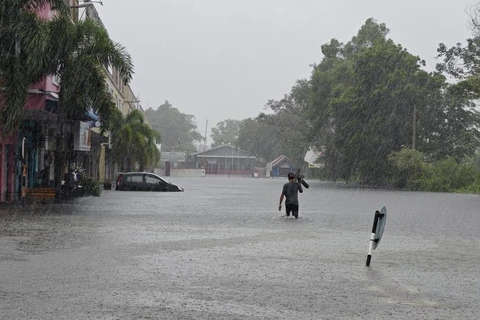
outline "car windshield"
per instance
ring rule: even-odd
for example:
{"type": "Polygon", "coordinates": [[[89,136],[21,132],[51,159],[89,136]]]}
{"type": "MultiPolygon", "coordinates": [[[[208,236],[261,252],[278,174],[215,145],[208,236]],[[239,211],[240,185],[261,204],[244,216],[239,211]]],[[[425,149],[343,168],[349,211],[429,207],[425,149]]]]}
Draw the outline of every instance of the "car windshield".
{"type": "Polygon", "coordinates": [[[169,184],[171,184],[171,182],[161,177],[159,177],[160,179],[161,180],[166,183],[169,184]]]}

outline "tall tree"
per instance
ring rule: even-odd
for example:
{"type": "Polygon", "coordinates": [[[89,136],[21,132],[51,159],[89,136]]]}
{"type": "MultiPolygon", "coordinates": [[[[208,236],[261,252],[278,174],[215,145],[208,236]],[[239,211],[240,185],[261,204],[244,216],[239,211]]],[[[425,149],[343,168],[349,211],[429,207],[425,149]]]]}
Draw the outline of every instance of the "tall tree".
{"type": "MultiPolygon", "coordinates": [[[[310,121],[303,116],[305,107],[309,100],[309,95],[310,89],[307,82],[303,80],[299,80],[292,88],[289,94],[285,95],[283,99],[277,100],[270,100],[265,107],[275,112],[274,116],[265,118],[266,123],[276,128],[278,137],[281,142],[281,153],[289,157],[300,168],[303,164],[305,155],[311,144],[308,138],[308,132],[310,125],[310,121]]],[[[278,153],[275,158],[279,155],[278,153]]]]}
{"type": "Polygon", "coordinates": [[[306,104],[305,111],[302,115],[305,122],[309,124],[307,134],[309,140],[313,146],[322,151],[321,159],[324,165],[326,175],[334,180],[341,176],[344,171],[340,168],[339,161],[340,154],[336,144],[336,125],[333,111],[331,104],[333,100],[340,97],[350,86],[354,84],[353,67],[352,61],[346,59],[343,55],[343,45],[334,39],[328,44],[322,46],[322,51],[324,58],[320,64],[314,66],[311,77],[309,81],[310,93],[309,103],[306,104]]]}
{"type": "Polygon", "coordinates": [[[338,150],[340,151],[342,168],[345,178],[349,178],[353,175],[367,183],[384,183],[389,171],[387,156],[391,151],[399,151],[402,146],[412,145],[412,131],[415,108],[419,102],[420,92],[417,88],[425,86],[422,80],[429,78],[422,76],[425,72],[420,70],[421,62],[419,58],[412,55],[391,40],[378,41],[378,42],[356,54],[353,60],[353,69],[355,84],[349,88],[338,98],[332,101],[332,108],[334,117],[338,150]]]}
{"type": "Polygon", "coordinates": [[[408,52],[399,45],[386,38],[388,30],[384,24],[380,24],[369,18],[356,35],[345,45],[334,39],[322,46],[323,59],[319,64],[314,64],[312,75],[309,81],[310,93],[303,116],[310,129],[309,138],[321,151],[327,175],[331,178],[357,179],[370,183],[384,183],[390,171],[387,155],[404,147],[418,149],[433,159],[470,153],[475,147],[476,139],[476,116],[469,106],[467,95],[453,97],[451,88],[445,85],[445,79],[440,73],[428,73],[422,70],[424,61],[408,52]]]}
{"type": "Polygon", "coordinates": [[[470,24],[473,33],[473,37],[466,39],[466,46],[460,42],[449,48],[445,43],[440,43],[437,49],[438,54],[437,58],[441,58],[443,61],[437,64],[436,68],[440,72],[456,80],[451,87],[451,92],[456,95],[460,95],[465,96],[471,99],[478,99],[480,96],[480,2],[470,8],[470,24]]]}
{"type": "Polygon", "coordinates": [[[213,148],[223,144],[227,144],[236,145],[239,131],[239,124],[242,122],[239,120],[227,119],[222,121],[218,122],[216,127],[212,128],[212,132],[210,136],[214,142],[210,145],[213,148]]]}
{"type": "MultiPolygon", "coordinates": [[[[419,113],[417,125],[417,149],[421,151],[433,160],[441,160],[447,157],[452,157],[458,161],[473,156],[480,147],[480,115],[476,108],[476,102],[470,98],[471,95],[462,89],[459,90],[459,85],[452,85],[441,82],[441,90],[423,90],[424,92],[420,99],[427,99],[429,103],[424,103],[422,108],[419,113]]],[[[435,79],[432,84],[436,88],[443,77],[438,75],[431,79],[435,79]]]]}
{"type": "Polygon", "coordinates": [[[473,33],[473,37],[466,40],[466,46],[458,43],[454,46],[449,48],[444,43],[440,43],[438,49],[438,55],[443,61],[437,64],[437,70],[449,77],[455,79],[454,83],[446,85],[446,89],[444,91],[442,103],[444,107],[440,116],[443,120],[443,123],[439,125],[435,138],[444,142],[440,151],[439,155],[447,155],[452,156],[457,159],[467,156],[473,156],[475,151],[480,148],[480,114],[477,110],[475,100],[480,99],[480,4],[478,3],[470,8],[470,24],[473,33]]]}
{"type": "Polygon", "coordinates": [[[308,135],[309,129],[311,122],[302,116],[305,110],[305,107],[309,100],[310,89],[308,81],[304,80],[299,80],[292,88],[289,94],[285,95],[283,99],[267,101],[265,108],[274,113],[272,114],[261,113],[256,119],[245,119],[239,125],[239,133],[237,143],[238,147],[253,153],[256,157],[265,161],[271,161],[281,155],[285,155],[295,162],[298,167],[302,166],[305,154],[311,145],[308,135]]]}
{"type": "Polygon", "coordinates": [[[281,129],[273,124],[275,115],[269,115],[261,113],[258,117],[254,119],[250,118],[242,120],[239,126],[239,133],[236,145],[240,148],[256,156],[260,161],[271,161],[283,153],[282,146],[281,129]]]}
{"type": "Polygon", "coordinates": [[[180,111],[167,101],[166,101],[156,109],[149,108],[144,112],[153,129],[161,133],[161,142],[163,146],[169,149],[173,146],[173,150],[196,151],[194,142],[198,142],[203,141],[203,137],[197,130],[197,126],[194,116],[182,113],[180,111]]]}
{"type": "Polygon", "coordinates": [[[372,47],[376,42],[385,40],[387,36],[390,31],[384,23],[378,23],[374,18],[369,18],[362,26],[356,35],[344,46],[342,55],[346,58],[352,57],[359,53],[364,49],[372,47]]]}

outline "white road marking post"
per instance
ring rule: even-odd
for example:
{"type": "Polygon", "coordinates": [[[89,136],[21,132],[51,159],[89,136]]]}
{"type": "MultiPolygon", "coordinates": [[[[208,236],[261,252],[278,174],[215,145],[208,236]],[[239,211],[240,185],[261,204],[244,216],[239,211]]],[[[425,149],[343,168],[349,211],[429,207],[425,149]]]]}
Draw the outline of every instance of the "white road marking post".
{"type": "Polygon", "coordinates": [[[375,213],[371,236],[369,246],[367,258],[366,262],[366,266],[370,266],[371,256],[374,248],[374,244],[376,240],[376,230],[378,221],[380,214],[381,213],[377,210],[375,213]]]}

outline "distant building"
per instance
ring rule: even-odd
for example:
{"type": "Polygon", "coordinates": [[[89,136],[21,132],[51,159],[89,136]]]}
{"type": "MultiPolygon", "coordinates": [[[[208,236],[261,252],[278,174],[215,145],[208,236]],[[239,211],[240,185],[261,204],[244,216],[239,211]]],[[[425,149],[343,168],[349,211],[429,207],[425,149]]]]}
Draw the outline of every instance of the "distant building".
{"type": "Polygon", "coordinates": [[[207,175],[253,175],[253,171],[256,161],[256,157],[251,155],[247,152],[230,145],[222,145],[206,151],[197,153],[190,155],[190,162],[194,163],[196,168],[204,168],[207,175]]]}
{"type": "Polygon", "coordinates": [[[295,166],[291,160],[287,157],[285,155],[281,155],[275,159],[267,164],[266,173],[266,177],[287,177],[288,173],[290,172],[294,172],[295,170],[295,166]]]}

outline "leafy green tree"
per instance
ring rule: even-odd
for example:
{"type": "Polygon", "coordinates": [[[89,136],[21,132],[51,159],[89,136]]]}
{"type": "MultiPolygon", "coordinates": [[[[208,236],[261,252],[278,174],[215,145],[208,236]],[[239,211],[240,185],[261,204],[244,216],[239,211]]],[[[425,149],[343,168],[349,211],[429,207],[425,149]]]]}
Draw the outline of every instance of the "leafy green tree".
{"type": "Polygon", "coordinates": [[[341,96],[349,86],[353,85],[353,65],[351,61],[344,58],[342,45],[334,39],[330,43],[322,46],[322,51],[325,57],[320,64],[314,66],[311,77],[309,81],[310,91],[308,102],[302,115],[304,119],[304,123],[308,124],[307,138],[316,149],[323,150],[321,159],[324,165],[324,169],[326,176],[334,180],[342,176],[343,172],[348,171],[342,169],[340,161],[341,156],[336,141],[337,141],[335,115],[331,106],[332,100],[341,96]]]}
{"type": "Polygon", "coordinates": [[[223,144],[227,144],[236,145],[238,137],[240,120],[227,119],[217,123],[217,127],[212,128],[212,132],[210,136],[214,142],[210,145],[213,148],[223,144]]]}
{"type": "Polygon", "coordinates": [[[450,93],[451,86],[447,85],[447,89],[441,92],[436,104],[427,106],[419,120],[418,141],[419,139],[418,148],[434,160],[440,160],[448,157],[452,157],[458,161],[473,156],[480,147],[480,133],[478,129],[480,126],[480,116],[473,101],[459,95],[450,93]]]}
{"type": "Polygon", "coordinates": [[[386,24],[382,23],[378,23],[375,19],[369,18],[362,26],[358,32],[344,47],[342,51],[342,55],[346,58],[352,57],[359,53],[364,49],[372,47],[376,42],[383,41],[385,40],[390,30],[386,26],[386,24]]]}
{"type": "Polygon", "coordinates": [[[48,5],[55,7],[59,11],[64,14],[68,13],[68,8],[64,0],[1,0],[0,6],[0,122],[3,132],[7,134],[12,133],[18,126],[22,118],[23,110],[28,94],[28,88],[41,80],[51,72],[48,66],[49,43],[48,38],[49,33],[48,23],[36,15],[36,10],[48,5]]]}
{"type": "Polygon", "coordinates": [[[476,152],[476,153],[473,158],[473,162],[478,170],[480,171],[480,152],[476,152]]]}
{"type": "Polygon", "coordinates": [[[292,88],[289,94],[284,96],[284,98],[279,100],[271,100],[266,104],[266,108],[275,113],[269,114],[262,113],[255,119],[245,119],[239,125],[239,133],[237,143],[239,147],[252,153],[258,158],[267,161],[271,161],[281,155],[286,155],[300,168],[303,164],[304,156],[310,145],[308,136],[309,128],[309,122],[304,120],[303,113],[309,98],[310,90],[308,81],[304,80],[299,80],[292,88]]]}
{"type": "MultiPolygon", "coordinates": [[[[308,138],[322,153],[326,173],[329,178],[357,179],[367,183],[384,184],[391,170],[391,163],[385,160],[388,154],[406,147],[420,150],[432,159],[439,159],[449,155],[458,158],[472,153],[477,144],[477,116],[470,103],[471,94],[453,95],[453,88],[446,85],[444,76],[437,72],[429,73],[422,70],[424,62],[387,38],[388,30],[384,24],[379,24],[369,18],[355,37],[345,45],[334,39],[321,47],[324,57],[320,63],[313,66],[313,71],[309,83],[310,92],[302,114],[309,129],[308,138]]],[[[470,88],[476,84],[470,83],[470,88]]]]}
{"type": "Polygon", "coordinates": [[[304,157],[310,145],[308,137],[308,123],[302,116],[305,106],[305,99],[309,98],[303,94],[309,92],[307,87],[303,86],[307,84],[300,80],[292,88],[289,94],[279,101],[271,100],[267,103],[266,107],[274,111],[274,115],[265,119],[267,124],[275,128],[277,132],[277,137],[280,142],[280,153],[269,160],[272,160],[282,154],[286,155],[293,161],[297,167],[301,168],[304,162],[304,157]]]}
{"type": "Polygon", "coordinates": [[[160,134],[149,126],[145,121],[142,113],[138,110],[134,110],[124,117],[118,110],[116,113],[111,132],[112,138],[112,154],[115,163],[119,164],[121,171],[133,171],[138,163],[139,167],[139,171],[144,171],[146,167],[156,165],[160,159],[160,152],[157,147],[156,143],[160,140],[160,134]]]}
{"type": "Polygon", "coordinates": [[[474,37],[468,39],[465,46],[459,43],[449,49],[445,44],[441,43],[437,49],[439,56],[443,61],[437,64],[437,70],[450,77],[454,78],[456,82],[447,86],[445,92],[443,101],[444,109],[443,118],[445,118],[443,125],[439,127],[440,131],[437,135],[438,139],[444,141],[444,146],[440,149],[443,156],[451,156],[458,160],[464,157],[472,156],[480,147],[480,115],[474,102],[480,98],[480,5],[479,3],[472,7],[471,18],[471,24],[474,37]]]}
{"type": "MultiPolygon", "coordinates": [[[[303,122],[308,128],[306,135],[311,145],[322,151],[321,159],[324,165],[325,174],[333,180],[339,178],[350,179],[354,171],[352,165],[348,160],[352,160],[345,154],[347,150],[340,126],[347,114],[345,109],[338,108],[336,105],[341,97],[346,98],[345,94],[357,84],[354,67],[354,58],[363,51],[372,47],[377,43],[385,40],[389,31],[384,24],[379,24],[373,19],[368,19],[356,35],[348,43],[344,44],[335,39],[322,46],[323,60],[318,64],[314,64],[312,74],[308,82],[309,92],[303,94],[307,97],[302,114],[303,122]]],[[[350,124],[354,123],[353,118],[350,124]]]]}
{"type": "Polygon", "coordinates": [[[311,145],[322,151],[321,160],[324,166],[324,174],[334,180],[340,178],[349,179],[352,172],[350,164],[345,161],[345,156],[342,152],[342,143],[339,139],[337,124],[337,116],[342,116],[333,107],[333,101],[341,96],[356,83],[353,66],[353,58],[362,51],[371,47],[379,41],[384,41],[389,31],[385,24],[380,24],[370,17],[353,38],[348,43],[344,44],[335,39],[321,46],[323,58],[319,64],[314,64],[312,74],[308,82],[309,93],[305,92],[304,96],[308,97],[302,114],[303,120],[309,129],[306,135],[311,145]]]}
{"type": "Polygon", "coordinates": [[[261,161],[271,161],[283,153],[281,135],[281,128],[272,125],[275,116],[273,115],[260,114],[257,118],[254,119],[250,118],[242,120],[239,126],[239,133],[236,145],[241,149],[249,152],[257,157],[261,161]]]}
{"type": "Polygon", "coordinates": [[[420,91],[416,89],[423,86],[422,80],[427,78],[421,75],[425,72],[420,69],[421,61],[391,40],[379,41],[354,56],[353,61],[353,71],[355,79],[355,84],[349,88],[338,98],[332,101],[333,112],[337,137],[336,143],[342,156],[341,160],[344,170],[344,174],[347,179],[354,175],[364,182],[371,184],[383,184],[390,170],[389,162],[385,160],[388,154],[412,143],[412,122],[420,91]]]}
{"type": "Polygon", "coordinates": [[[153,129],[161,133],[161,142],[164,147],[168,148],[172,147],[176,150],[197,151],[193,142],[198,142],[203,141],[203,137],[197,130],[197,126],[194,116],[182,113],[174,107],[167,101],[166,101],[155,110],[150,108],[145,111],[146,116],[153,129]]]}
{"type": "Polygon", "coordinates": [[[448,48],[444,43],[440,43],[437,50],[438,54],[437,58],[442,58],[443,62],[437,64],[437,70],[447,74],[457,79],[464,80],[470,77],[477,77],[480,73],[480,37],[468,38],[467,43],[464,47],[461,43],[457,43],[454,47],[448,48]]]}

